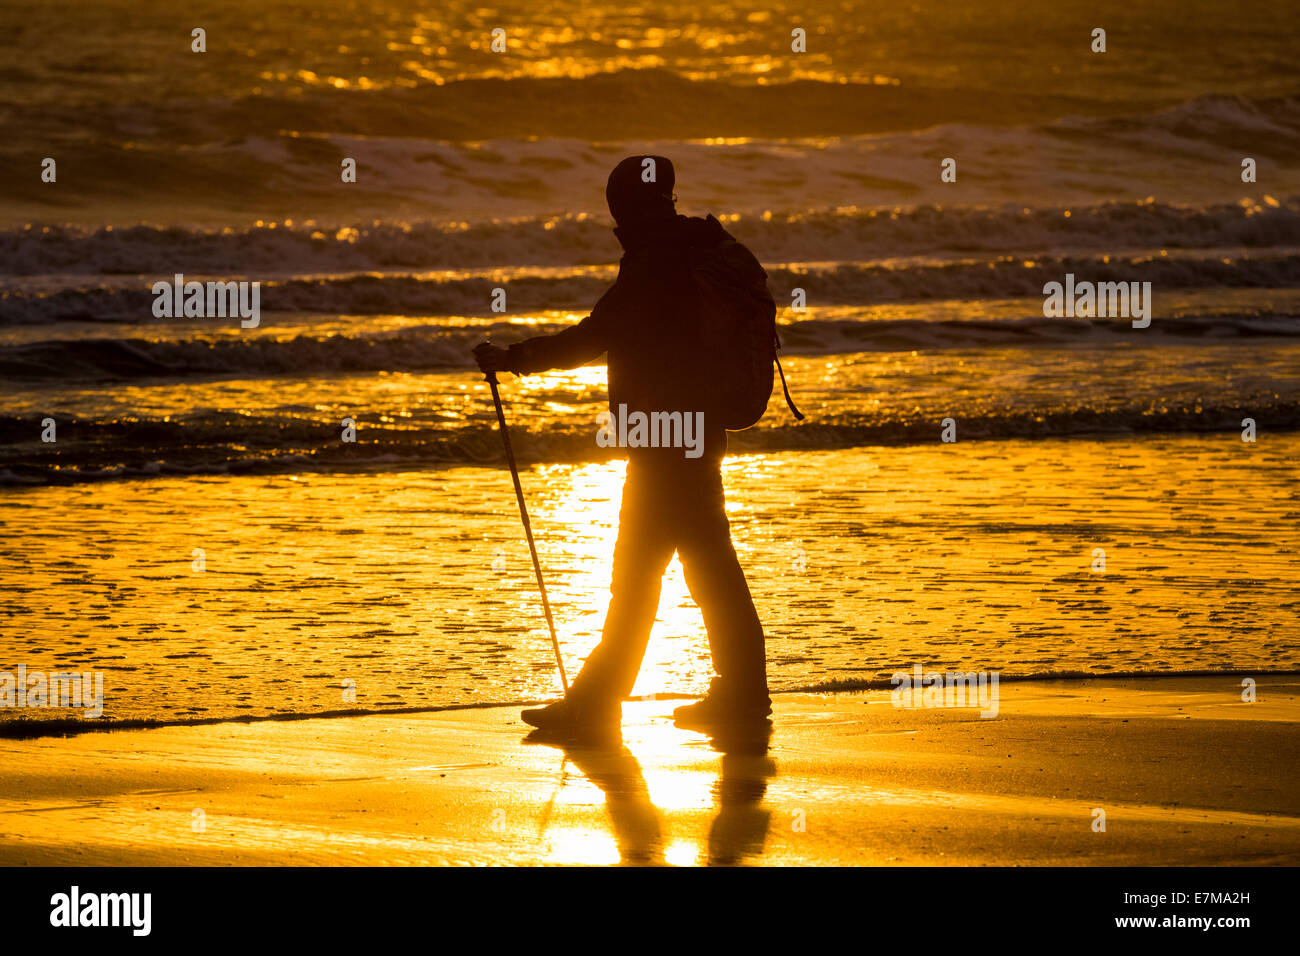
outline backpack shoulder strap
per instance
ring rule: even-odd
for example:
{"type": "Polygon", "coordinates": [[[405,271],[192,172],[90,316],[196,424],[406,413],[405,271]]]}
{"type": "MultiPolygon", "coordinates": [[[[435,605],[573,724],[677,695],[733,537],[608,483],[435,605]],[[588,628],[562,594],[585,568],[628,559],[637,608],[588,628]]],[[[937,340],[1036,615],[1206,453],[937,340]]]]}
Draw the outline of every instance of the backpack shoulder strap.
{"type": "Polygon", "coordinates": [[[806,416],[798,410],[793,401],[787,385],[785,377],[778,356],[774,355],[774,359],[781,381],[785,400],[789,409],[797,421],[801,421],[805,420],[806,416]]]}

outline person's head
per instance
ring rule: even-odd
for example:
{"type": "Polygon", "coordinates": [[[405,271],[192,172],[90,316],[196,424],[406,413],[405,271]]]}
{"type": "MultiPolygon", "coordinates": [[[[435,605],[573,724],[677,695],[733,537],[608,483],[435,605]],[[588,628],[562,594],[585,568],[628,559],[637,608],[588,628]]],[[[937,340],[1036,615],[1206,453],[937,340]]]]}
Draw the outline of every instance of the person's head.
{"type": "Polygon", "coordinates": [[[670,217],[676,215],[674,194],[675,174],[671,161],[667,157],[651,155],[638,155],[625,158],[612,171],[607,182],[606,197],[611,214],[618,225],[623,226],[649,220],[670,217]]]}

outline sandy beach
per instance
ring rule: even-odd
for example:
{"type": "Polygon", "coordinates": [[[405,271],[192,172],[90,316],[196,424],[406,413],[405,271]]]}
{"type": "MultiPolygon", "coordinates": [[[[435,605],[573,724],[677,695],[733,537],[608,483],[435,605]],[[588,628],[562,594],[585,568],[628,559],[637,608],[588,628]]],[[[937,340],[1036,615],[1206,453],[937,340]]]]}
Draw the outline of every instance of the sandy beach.
{"type": "Polygon", "coordinates": [[[0,743],[0,865],[530,864],[1109,865],[1296,864],[1300,859],[1300,678],[1260,677],[1255,704],[1242,702],[1238,678],[1174,678],[1004,683],[997,718],[982,719],[972,710],[895,708],[886,693],[778,695],[769,751],[742,745],[720,754],[704,736],[672,727],[669,701],[629,702],[624,709],[624,747],[563,750],[523,742],[525,728],[512,708],[452,710],[428,714],[235,723],[0,743]],[[1094,830],[1097,809],[1105,810],[1105,832],[1094,830]]]}

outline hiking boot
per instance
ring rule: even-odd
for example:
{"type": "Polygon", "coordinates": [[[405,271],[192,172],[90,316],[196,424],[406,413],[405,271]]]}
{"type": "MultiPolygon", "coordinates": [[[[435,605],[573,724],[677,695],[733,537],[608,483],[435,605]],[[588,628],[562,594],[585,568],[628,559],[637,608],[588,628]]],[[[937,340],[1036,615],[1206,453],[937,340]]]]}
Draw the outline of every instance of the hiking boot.
{"type": "Polygon", "coordinates": [[[714,679],[705,698],[697,702],[675,708],[673,712],[674,721],[679,725],[690,728],[706,728],[724,726],[765,725],[770,723],[771,706],[770,699],[765,690],[748,693],[733,692],[718,680],[714,679]]]}
{"type": "Polygon", "coordinates": [[[599,739],[618,733],[621,728],[621,704],[617,702],[599,702],[583,699],[576,699],[571,696],[542,707],[522,710],[521,717],[527,724],[546,732],[548,736],[573,739],[599,739]]]}

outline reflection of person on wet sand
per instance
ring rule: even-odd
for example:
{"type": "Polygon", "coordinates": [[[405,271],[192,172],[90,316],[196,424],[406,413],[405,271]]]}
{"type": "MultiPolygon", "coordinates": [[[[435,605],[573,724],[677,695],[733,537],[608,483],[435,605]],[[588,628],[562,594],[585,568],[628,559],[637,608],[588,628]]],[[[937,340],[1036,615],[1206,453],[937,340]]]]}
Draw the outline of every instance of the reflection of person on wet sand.
{"type": "MultiPolygon", "coordinates": [[[[775,764],[767,755],[770,731],[712,740],[713,748],[721,752],[720,775],[712,787],[717,811],[709,829],[705,863],[715,866],[739,865],[762,854],[772,814],[762,806],[769,780],[775,773],[775,764]]],[[[604,793],[612,831],[620,853],[620,863],[634,865],[663,865],[666,843],[660,811],[653,805],[640,763],[620,739],[601,744],[562,744],[566,758],[574,763],[578,770],[604,793]]],[[[542,743],[554,742],[535,733],[528,739],[542,743]]]]}
{"type": "Polygon", "coordinates": [[[663,865],[664,843],[659,812],[650,801],[649,793],[640,764],[628,748],[620,743],[601,746],[574,746],[565,748],[566,756],[584,776],[604,792],[612,831],[618,846],[622,864],[663,865]]]}
{"type": "Polygon", "coordinates": [[[763,807],[762,802],[766,794],[768,781],[775,773],[775,764],[767,754],[770,733],[758,736],[728,740],[714,737],[713,747],[722,751],[720,775],[714,787],[715,801],[718,811],[710,828],[708,840],[708,866],[725,866],[741,864],[746,858],[761,856],[770,824],[771,812],[763,807]]]}

